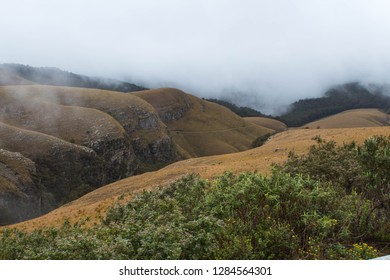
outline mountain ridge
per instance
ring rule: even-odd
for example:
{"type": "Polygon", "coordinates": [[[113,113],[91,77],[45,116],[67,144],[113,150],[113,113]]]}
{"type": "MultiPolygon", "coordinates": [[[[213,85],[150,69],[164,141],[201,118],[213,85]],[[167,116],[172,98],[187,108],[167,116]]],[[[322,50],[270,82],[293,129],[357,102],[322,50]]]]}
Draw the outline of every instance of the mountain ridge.
{"type": "Polygon", "coordinates": [[[346,110],[364,108],[377,108],[386,111],[390,110],[390,96],[387,96],[387,87],[383,86],[372,86],[368,87],[363,84],[355,82],[356,83],[348,83],[333,87],[326,91],[322,97],[302,99],[291,104],[289,111],[281,116],[280,119],[290,127],[298,127],[310,122],[335,114],[342,112],[346,110]]]}
{"type": "Polygon", "coordinates": [[[0,71],[4,72],[0,76],[8,75],[7,78],[0,79],[0,85],[36,84],[47,85],[92,88],[115,91],[128,92],[141,90],[145,90],[146,88],[130,83],[108,78],[96,78],[61,70],[61,69],[53,67],[32,67],[27,65],[17,64],[0,64],[0,71]]]}

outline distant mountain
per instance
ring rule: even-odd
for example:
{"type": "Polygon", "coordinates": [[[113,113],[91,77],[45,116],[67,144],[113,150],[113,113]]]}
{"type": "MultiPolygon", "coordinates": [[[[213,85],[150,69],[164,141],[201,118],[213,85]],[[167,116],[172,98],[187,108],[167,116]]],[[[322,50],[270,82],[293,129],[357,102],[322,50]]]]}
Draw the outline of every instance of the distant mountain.
{"type": "Polygon", "coordinates": [[[302,99],[292,104],[290,110],[279,118],[290,127],[294,127],[301,126],[307,123],[351,109],[372,108],[377,108],[387,112],[390,108],[390,99],[388,87],[376,85],[364,85],[360,83],[348,83],[331,88],[325,93],[323,97],[317,98],[302,99]]]}
{"type": "Polygon", "coordinates": [[[112,79],[91,77],[61,70],[57,68],[49,67],[34,67],[18,64],[0,64],[0,85],[9,85],[32,84],[63,86],[73,87],[92,88],[124,92],[129,92],[145,90],[146,88],[129,83],[112,79]]]}
{"type": "Polygon", "coordinates": [[[223,106],[228,108],[236,114],[242,117],[270,117],[252,108],[248,107],[240,107],[232,103],[225,100],[211,98],[209,99],[204,99],[206,100],[223,106]]]}

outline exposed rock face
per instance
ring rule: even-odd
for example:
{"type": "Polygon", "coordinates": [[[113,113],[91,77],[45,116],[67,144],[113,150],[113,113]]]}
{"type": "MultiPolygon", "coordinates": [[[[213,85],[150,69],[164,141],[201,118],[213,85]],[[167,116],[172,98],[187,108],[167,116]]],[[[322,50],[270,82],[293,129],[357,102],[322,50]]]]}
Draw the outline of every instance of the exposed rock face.
{"type": "MultiPolygon", "coordinates": [[[[20,191],[21,197],[26,197],[29,206],[35,206],[34,210],[29,211],[25,219],[45,213],[90,191],[109,182],[113,181],[109,172],[108,163],[93,150],[89,148],[73,144],[49,135],[25,130],[21,130],[12,126],[0,122],[0,134],[2,138],[0,142],[1,147],[8,151],[8,157],[4,157],[3,163],[5,167],[13,170],[18,167],[17,163],[30,163],[24,165],[28,166],[31,172],[24,171],[27,184],[22,184],[25,188],[18,188],[14,186],[13,189],[17,188],[20,191]],[[9,155],[16,155],[20,155],[25,160],[11,161],[9,155]],[[39,200],[39,204],[35,203],[39,200]]],[[[0,198],[10,196],[0,191],[0,198]]],[[[9,176],[0,176],[4,179],[10,181],[9,176]]],[[[18,220],[22,217],[23,212],[19,212],[18,220]]],[[[19,184],[12,184],[18,186],[19,184]]]]}
{"type": "Polygon", "coordinates": [[[105,161],[105,173],[107,177],[106,181],[111,182],[133,175],[136,171],[137,167],[137,159],[132,146],[127,138],[120,138],[109,140],[102,138],[101,141],[97,141],[90,143],[85,144],[94,151],[105,161]]]}
{"type": "Polygon", "coordinates": [[[175,149],[174,144],[171,138],[167,136],[164,136],[150,143],[146,143],[139,138],[132,139],[132,143],[135,152],[140,160],[144,162],[156,163],[157,162],[170,162],[172,159],[177,157],[175,149]]]}

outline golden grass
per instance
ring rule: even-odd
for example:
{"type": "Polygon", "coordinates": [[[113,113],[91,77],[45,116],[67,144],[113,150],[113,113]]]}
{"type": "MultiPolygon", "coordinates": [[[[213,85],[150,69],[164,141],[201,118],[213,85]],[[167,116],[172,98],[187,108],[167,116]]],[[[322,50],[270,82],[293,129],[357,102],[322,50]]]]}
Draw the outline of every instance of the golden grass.
{"type": "Polygon", "coordinates": [[[89,146],[90,143],[100,140],[120,139],[126,136],[130,139],[136,139],[142,145],[148,148],[149,144],[164,140],[167,136],[167,128],[158,118],[154,108],[144,100],[131,94],[103,90],[68,87],[34,85],[32,86],[8,86],[0,87],[0,118],[3,114],[2,121],[16,127],[48,134],[72,143],[89,146]]]}
{"type": "Polygon", "coordinates": [[[301,127],[308,128],[342,128],[365,127],[371,127],[386,126],[390,125],[390,115],[384,113],[377,109],[355,109],[353,110],[348,110],[341,113],[330,116],[307,124],[301,127]]]}
{"type": "Polygon", "coordinates": [[[141,175],[128,178],[100,188],[70,203],[59,208],[44,216],[12,226],[28,230],[48,226],[60,226],[66,218],[73,222],[86,217],[90,217],[90,223],[94,223],[99,221],[99,214],[104,214],[106,210],[120,195],[129,194],[127,199],[131,199],[133,194],[145,189],[149,190],[161,185],[166,185],[183,176],[190,173],[199,173],[201,177],[210,179],[222,173],[227,170],[237,173],[248,171],[258,171],[266,174],[270,172],[270,167],[272,163],[281,163],[287,159],[288,152],[293,150],[299,154],[305,153],[314,142],[312,138],[318,135],[327,140],[333,140],[340,144],[349,142],[353,140],[360,144],[367,138],[374,135],[386,135],[390,136],[390,127],[369,127],[365,128],[333,129],[317,129],[313,130],[303,129],[298,129],[290,130],[274,135],[262,146],[258,148],[238,153],[189,159],[172,164],[158,171],[146,173],[141,175]]]}
{"type": "Polygon", "coordinates": [[[189,106],[190,101],[188,95],[182,91],[174,88],[161,88],[157,89],[147,90],[142,91],[132,92],[130,93],[141,98],[153,106],[159,114],[161,116],[174,110],[185,108],[189,106]]]}
{"type": "Polygon", "coordinates": [[[0,95],[3,98],[7,96],[14,96],[31,100],[31,102],[40,101],[44,101],[61,105],[82,107],[96,109],[108,114],[115,118],[124,128],[128,128],[128,130],[135,129],[138,125],[140,114],[145,113],[153,114],[155,111],[151,105],[142,99],[130,94],[118,92],[102,90],[71,87],[44,86],[40,85],[33,85],[31,86],[6,86],[0,87],[0,95]]]}
{"type": "Polygon", "coordinates": [[[122,138],[126,135],[122,126],[111,116],[99,110],[89,108],[73,106],[66,106],[48,102],[37,100],[32,101],[28,98],[24,97],[12,98],[12,96],[2,94],[0,93],[0,97],[2,101],[2,106],[6,107],[8,112],[2,115],[2,122],[6,123],[13,126],[28,130],[36,131],[56,137],[66,141],[82,145],[105,138],[114,138],[112,139],[122,138]]]}
{"type": "Polygon", "coordinates": [[[42,133],[23,129],[16,127],[0,122],[0,133],[1,137],[0,142],[0,146],[4,149],[9,151],[18,152],[27,157],[32,159],[38,156],[43,157],[48,155],[52,149],[58,149],[68,150],[79,151],[83,150],[85,152],[87,148],[80,146],[72,144],[68,142],[52,136],[42,133]]]}
{"type": "Polygon", "coordinates": [[[227,108],[211,102],[206,101],[185,93],[176,89],[164,88],[165,89],[150,90],[133,93],[147,101],[154,106],[159,115],[163,115],[176,110],[183,110],[183,115],[174,120],[170,120],[165,122],[172,137],[178,148],[179,153],[185,158],[232,153],[246,150],[251,147],[252,142],[258,137],[271,132],[273,130],[248,122],[240,117],[227,108]]]}
{"type": "Polygon", "coordinates": [[[263,117],[245,117],[244,119],[250,122],[260,126],[274,130],[276,132],[280,132],[286,130],[287,130],[287,125],[280,121],[274,119],[263,117]]]}

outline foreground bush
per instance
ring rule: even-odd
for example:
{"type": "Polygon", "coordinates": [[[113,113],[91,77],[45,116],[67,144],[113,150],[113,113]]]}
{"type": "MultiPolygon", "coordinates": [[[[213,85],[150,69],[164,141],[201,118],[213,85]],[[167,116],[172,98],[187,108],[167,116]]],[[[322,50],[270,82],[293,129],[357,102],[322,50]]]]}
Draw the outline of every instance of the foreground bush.
{"type": "Polygon", "coordinates": [[[389,242],[388,189],[389,185],[388,166],[388,138],[372,138],[360,147],[354,144],[338,147],[332,142],[325,142],[319,139],[317,145],[312,147],[308,155],[299,157],[292,154],[286,164],[274,168],[272,175],[267,177],[256,173],[246,173],[236,176],[231,173],[226,173],[211,182],[201,179],[196,175],[189,175],[165,188],[142,193],[129,203],[113,205],[99,225],[89,228],[65,223],[61,229],[46,229],[27,233],[16,230],[5,230],[0,237],[0,258],[5,259],[364,259],[376,257],[389,242]]]}

